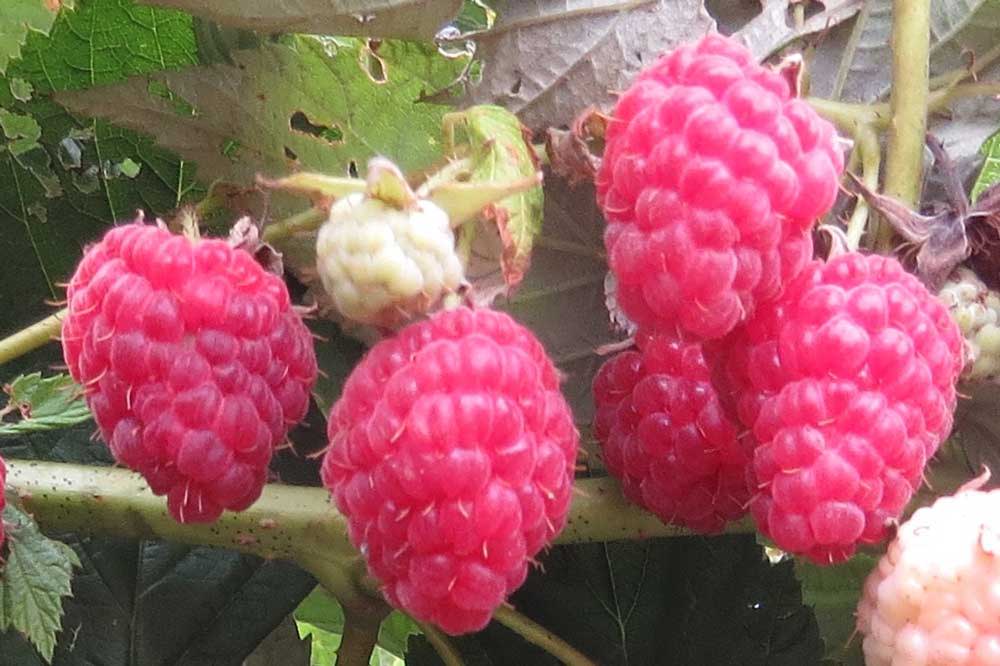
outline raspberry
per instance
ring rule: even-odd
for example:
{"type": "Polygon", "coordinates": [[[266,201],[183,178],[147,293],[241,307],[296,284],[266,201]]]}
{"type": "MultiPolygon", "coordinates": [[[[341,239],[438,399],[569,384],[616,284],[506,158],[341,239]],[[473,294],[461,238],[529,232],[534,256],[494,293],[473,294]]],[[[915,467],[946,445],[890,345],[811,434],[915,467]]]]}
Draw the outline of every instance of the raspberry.
{"type": "Polygon", "coordinates": [[[963,376],[970,380],[995,379],[1000,378],[1000,294],[988,288],[973,271],[960,266],[939,292],[939,297],[944,301],[967,341],[971,360],[963,376]]]}
{"type": "Polygon", "coordinates": [[[864,637],[863,647],[867,666],[913,665],[930,666],[992,666],[1000,663],[1000,499],[1000,491],[964,490],[953,496],[939,498],[932,506],[918,509],[909,520],[900,527],[896,538],[866,582],[858,611],[857,629],[864,637]]]}
{"type": "Polygon", "coordinates": [[[596,408],[594,432],[601,444],[608,470],[621,481],[626,497],[651,511],[667,523],[675,523],[705,533],[719,532],[726,522],[744,515],[749,497],[745,472],[751,456],[738,435],[736,421],[724,407],[712,382],[712,358],[706,354],[699,342],[688,342],[675,334],[639,332],[638,351],[626,351],[605,362],[592,384],[596,408]]]}
{"type": "Polygon", "coordinates": [[[412,205],[402,209],[363,193],[357,193],[345,197],[332,206],[328,220],[319,231],[316,248],[318,271],[325,289],[343,315],[359,323],[393,326],[412,311],[424,311],[444,294],[454,291],[462,284],[464,277],[462,264],[455,251],[455,240],[447,213],[429,200],[415,200],[412,205]]]}
{"type": "Polygon", "coordinates": [[[639,326],[679,327],[701,340],[719,338],[751,315],[757,304],[778,298],[784,284],[800,272],[812,254],[811,226],[835,201],[843,160],[832,125],[818,117],[803,99],[793,99],[784,77],[753,62],[749,50],[729,39],[712,33],[695,44],[683,45],[645,69],[618,102],[608,127],[603,161],[595,180],[598,200],[608,224],[604,237],[610,264],[618,280],[618,304],[639,326]]]}
{"type": "MultiPolygon", "coordinates": [[[[963,365],[962,337],[944,306],[893,258],[848,253],[813,265],[788,288],[777,317],[761,327],[758,339],[764,341],[741,353],[747,360],[745,373],[757,393],[758,412],[753,431],[760,444],[755,452],[753,469],[758,491],[750,507],[760,529],[786,551],[804,554],[823,565],[848,558],[859,543],[877,543],[885,537],[887,525],[896,520],[920,481],[925,464],[951,429],[956,401],[955,383],[963,365]]],[[[742,411],[744,417],[753,417],[753,406],[742,411]]]]}
{"type": "Polygon", "coordinates": [[[290,306],[288,291],[280,277],[266,272],[248,253],[219,240],[192,241],[155,226],[134,223],[114,228],[87,250],[68,286],[69,309],[63,325],[63,353],[73,378],[85,387],[86,397],[102,435],[117,461],[145,476],[154,494],[167,495],[170,514],[180,522],[211,522],[225,510],[244,510],[260,496],[274,447],[284,439],[289,426],[304,417],[317,370],[310,332],[290,306]]]}
{"type": "Polygon", "coordinates": [[[483,629],[497,606],[526,579],[528,561],[565,525],[570,500],[578,439],[570,410],[559,389],[557,371],[532,333],[501,312],[463,307],[441,312],[376,344],[352,372],[329,416],[328,431],[331,444],[322,466],[323,479],[340,511],[348,518],[349,537],[360,550],[390,603],[453,634],[483,629]]]}

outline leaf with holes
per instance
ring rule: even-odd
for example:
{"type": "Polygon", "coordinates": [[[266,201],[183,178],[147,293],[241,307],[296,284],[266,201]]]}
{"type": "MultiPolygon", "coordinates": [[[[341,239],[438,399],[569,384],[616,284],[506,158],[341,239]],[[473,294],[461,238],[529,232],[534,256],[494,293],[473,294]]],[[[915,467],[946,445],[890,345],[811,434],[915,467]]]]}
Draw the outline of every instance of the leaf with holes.
{"type": "Polygon", "coordinates": [[[0,410],[0,418],[6,413],[18,414],[21,418],[13,422],[0,420],[0,437],[69,427],[87,421],[91,416],[83,398],[82,389],[67,375],[58,375],[42,379],[41,373],[33,373],[18,377],[2,388],[9,397],[8,405],[0,410]]]}
{"type": "Polygon", "coordinates": [[[60,13],[47,38],[38,33],[29,35],[21,59],[10,63],[5,78],[0,76],[0,203],[0,282],[6,286],[0,292],[0,335],[6,334],[52,311],[42,300],[58,301],[64,296],[57,283],[65,281],[79,258],[81,248],[115,220],[132,215],[140,208],[152,213],[166,213],[197,191],[192,180],[193,166],[155,147],[152,141],[104,122],[73,117],[49,98],[49,92],[123,80],[129,75],[197,63],[196,47],[191,18],[175,12],[139,7],[120,0],[89,0],[73,10],[60,13]],[[13,152],[2,147],[19,145],[13,152]]]}
{"type": "Polygon", "coordinates": [[[9,63],[20,56],[22,47],[30,31],[48,34],[60,9],[64,6],[70,10],[73,4],[72,0],[68,2],[57,0],[5,0],[4,6],[0,8],[0,74],[4,73],[9,63]]]}
{"type": "Polygon", "coordinates": [[[174,8],[198,15],[220,24],[266,33],[305,33],[348,36],[355,35],[387,38],[420,39],[431,39],[442,26],[455,17],[462,5],[462,0],[321,0],[215,0],[209,3],[199,0],[139,0],[145,4],[174,8]]]}
{"type": "Polygon", "coordinates": [[[9,551],[0,583],[0,628],[4,631],[12,627],[31,641],[46,661],[51,662],[56,642],[56,636],[62,625],[62,599],[72,593],[70,584],[73,568],[81,565],[74,551],[63,543],[49,539],[41,533],[32,519],[12,503],[8,503],[3,513],[9,551]]]}
{"type": "MultiPolygon", "coordinates": [[[[500,183],[521,181],[533,177],[538,171],[537,158],[530,143],[530,135],[513,114],[500,107],[485,105],[446,115],[444,119],[445,130],[453,149],[469,155],[472,162],[470,182],[500,183]],[[456,134],[460,138],[456,146],[456,134]]],[[[500,263],[505,285],[512,288],[520,283],[530,262],[534,239],[541,230],[544,197],[542,187],[539,185],[489,205],[482,213],[485,218],[496,225],[501,243],[498,263],[493,256],[488,263],[493,267],[500,263]]]]}
{"type": "Polygon", "coordinates": [[[204,180],[220,179],[242,185],[251,184],[257,174],[280,175],[299,168],[339,175],[347,174],[350,166],[361,167],[372,155],[385,154],[408,170],[425,167],[440,156],[439,125],[446,106],[421,102],[422,98],[450,84],[462,68],[461,62],[444,58],[431,46],[406,42],[367,42],[355,39],[296,36],[252,50],[231,53],[235,65],[219,64],[133,78],[121,84],[56,95],[57,100],[76,112],[106,117],[125,126],[154,135],[157,143],[198,164],[198,176],[204,180]]]}
{"type": "Polygon", "coordinates": [[[532,2],[509,2],[499,9],[499,17],[492,31],[478,40],[478,53],[486,63],[481,83],[470,88],[471,102],[500,105],[517,114],[525,125],[534,130],[567,124],[584,108],[591,104],[608,108],[613,104],[615,91],[624,90],[639,70],[669,48],[683,41],[699,37],[713,26],[701,0],[614,1],[610,0],[536,0],[532,2]]]}

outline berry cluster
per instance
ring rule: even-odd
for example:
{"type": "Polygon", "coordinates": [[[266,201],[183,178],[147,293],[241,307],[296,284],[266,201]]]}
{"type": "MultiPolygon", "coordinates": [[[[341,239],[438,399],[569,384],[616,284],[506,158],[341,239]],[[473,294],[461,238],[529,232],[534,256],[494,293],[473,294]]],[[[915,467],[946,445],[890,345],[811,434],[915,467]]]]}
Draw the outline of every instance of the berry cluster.
{"type": "Polygon", "coordinates": [[[956,380],[963,364],[962,339],[946,308],[892,258],[845,253],[824,262],[812,261],[811,223],[832,206],[842,162],[831,127],[791,95],[782,77],[753,63],[747,50],[725,38],[715,35],[673,51],[644,72],[619,102],[609,128],[597,195],[608,222],[606,240],[620,307],[639,327],[636,348],[608,361],[594,380],[595,428],[610,472],[622,479],[625,494],[666,521],[712,532],[750,508],[760,530],[784,549],[825,564],[849,558],[858,544],[881,541],[920,481],[925,464],[951,429],[956,380]]]}
{"type": "MultiPolygon", "coordinates": [[[[629,498],[667,521],[710,534],[747,512],[779,547],[825,564],[848,558],[859,544],[883,540],[922,478],[924,466],[951,429],[964,342],[946,307],[892,258],[847,253],[813,261],[812,224],[832,206],[844,162],[832,127],[793,94],[785,77],[757,64],[746,49],[725,37],[711,35],[663,56],[620,99],[609,125],[596,194],[608,222],[609,294],[619,325],[636,328],[634,348],[607,360],[594,380],[595,429],[607,466],[629,498]]],[[[479,630],[527,575],[529,561],[566,525],[579,438],[556,371],[535,335],[503,313],[464,306],[440,311],[376,343],[352,372],[330,414],[322,477],[388,602],[453,634],[479,630]]],[[[88,249],[69,285],[62,346],[71,374],[82,386],[101,433],[118,462],[142,473],[179,522],[202,522],[248,507],[261,494],[273,450],[306,411],[317,368],[310,333],[292,307],[284,281],[264,270],[249,253],[218,240],[194,240],[137,222],[115,228],[88,249]]],[[[446,211],[416,197],[397,173],[395,189],[372,176],[369,191],[336,201],[316,240],[318,274],[342,315],[357,322],[389,326],[429,309],[465,280],[446,211]]],[[[904,531],[868,587],[859,622],[872,663],[897,663],[896,654],[921,664],[937,653],[976,655],[982,663],[1000,663],[997,624],[979,623],[997,601],[968,582],[991,566],[975,548],[995,554],[961,519],[964,507],[997,509],[994,494],[971,493],[915,517],[951,538],[950,567],[943,574],[929,558],[919,527],[904,531]]],[[[961,282],[946,288],[952,308],[982,352],[980,372],[994,372],[998,305],[961,282]]]]}
{"type": "Polygon", "coordinates": [[[116,460],[144,475],[154,493],[167,496],[170,513],[179,522],[212,522],[226,509],[240,511],[259,498],[274,448],[284,440],[288,428],[305,416],[317,370],[311,335],[291,306],[284,280],[265,271],[250,254],[218,239],[194,241],[156,226],[135,223],[112,228],[101,241],[88,248],[68,286],[69,307],[62,334],[64,356],[72,377],[84,387],[89,407],[116,460]]]}

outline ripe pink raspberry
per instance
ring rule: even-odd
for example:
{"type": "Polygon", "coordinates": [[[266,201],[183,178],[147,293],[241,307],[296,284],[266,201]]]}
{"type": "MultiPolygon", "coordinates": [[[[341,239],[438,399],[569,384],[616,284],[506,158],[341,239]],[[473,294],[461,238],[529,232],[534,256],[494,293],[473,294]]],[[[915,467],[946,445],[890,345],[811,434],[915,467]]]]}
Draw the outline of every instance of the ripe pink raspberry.
{"type": "Polygon", "coordinates": [[[932,506],[919,509],[900,528],[896,538],[866,581],[863,596],[858,608],[858,630],[864,637],[863,647],[867,666],[994,666],[1000,663],[1000,490],[990,491],[964,490],[953,496],[940,498],[932,506]]]}
{"type": "Polygon", "coordinates": [[[833,128],[800,99],[793,98],[784,77],[755,63],[746,48],[721,35],[711,34],[694,44],[683,45],[645,69],[618,102],[607,130],[605,155],[596,178],[597,196],[608,224],[604,238],[611,267],[618,281],[617,301],[629,318],[641,326],[679,327],[699,339],[718,339],[752,314],[757,304],[778,298],[784,284],[800,272],[812,254],[811,225],[833,205],[844,161],[833,128]]]}
{"type": "Polygon", "coordinates": [[[288,427],[304,417],[317,370],[311,335],[291,306],[284,281],[263,269],[249,254],[220,240],[193,241],[155,226],[134,223],[114,228],[86,252],[68,286],[69,309],[62,330],[64,356],[74,379],[85,387],[87,400],[103,437],[117,461],[144,475],[154,493],[167,496],[170,514],[180,522],[211,522],[225,509],[244,510],[260,496],[274,447],[284,440],[288,427]]]}
{"type": "Polygon", "coordinates": [[[350,539],[361,550],[390,603],[453,634],[479,630],[488,623],[496,607],[525,580],[528,561],[562,529],[570,502],[578,438],[570,410],[559,389],[557,372],[533,333],[496,310],[462,308],[441,312],[375,345],[354,369],[330,415],[327,428],[331,444],[322,466],[323,479],[340,511],[347,517],[350,539]]]}
{"type": "Polygon", "coordinates": [[[688,342],[675,334],[639,332],[638,351],[626,351],[606,361],[594,379],[593,392],[597,409],[594,426],[595,435],[601,443],[608,471],[621,480],[626,497],[658,515],[664,522],[679,524],[706,534],[719,531],[727,522],[745,514],[749,496],[745,473],[751,453],[740,437],[735,418],[724,408],[712,380],[714,357],[708,356],[698,342],[688,342]]]}
{"type": "MultiPolygon", "coordinates": [[[[753,469],[758,491],[750,507],[760,529],[786,551],[804,554],[823,565],[849,558],[858,543],[877,543],[885,537],[887,525],[896,520],[921,480],[924,466],[951,429],[956,398],[955,384],[963,364],[963,337],[943,305],[893,258],[848,253],[813,265],[788,288],[778,315],[757,334],[762,341],[747,353],[746,374],[758,395],[759,412],[754,423],[754,435],[760,443],[755,452],[753,469]]],[[[741,411],[752,418],[753,407],[741,411]]]]}

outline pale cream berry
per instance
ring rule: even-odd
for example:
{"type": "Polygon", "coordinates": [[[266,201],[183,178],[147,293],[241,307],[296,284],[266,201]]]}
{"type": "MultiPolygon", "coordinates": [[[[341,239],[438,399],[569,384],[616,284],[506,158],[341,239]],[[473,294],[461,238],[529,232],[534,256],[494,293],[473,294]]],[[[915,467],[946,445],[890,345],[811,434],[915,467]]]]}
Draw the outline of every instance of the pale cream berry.
{"type": "Polygon", "coordinates": [[[1000,380],[1000,294],[990,289],[970,269],[959,267],[937,295],[945,302],[952,317],[959,326],[969,346],[971,362],[965,369],[964,378],[972,380],[987,379],[1000,380]]]}
{"type": "Polygon", "coordinates": [[[332,206],[328,220],[321,226],[317,240],[317,266],[324,288],[340,312],[349,319],[365,324],[392,325],[406,314],[430,306],[448,293],[454,291],[464,282],[463,266],[455,250],[455,239],[447,213],[431,201],[418,200],[411,206],[402,209],[362,193],[346,196],[332,206]]]}
{"type": "Polygon", "coordinates": [[[864,636],[863,647],[867,666],[1000,666],[1000,491],[963,490],[954,496],[941,498],[934,505],[920,509],[900,527],[895,540],[865,583],[857,615],[859,632],[864,636]]]}

